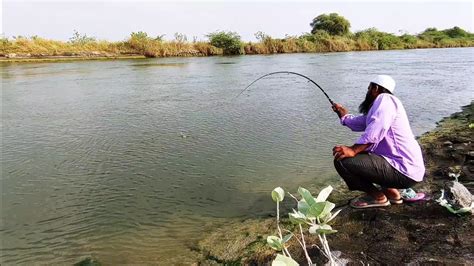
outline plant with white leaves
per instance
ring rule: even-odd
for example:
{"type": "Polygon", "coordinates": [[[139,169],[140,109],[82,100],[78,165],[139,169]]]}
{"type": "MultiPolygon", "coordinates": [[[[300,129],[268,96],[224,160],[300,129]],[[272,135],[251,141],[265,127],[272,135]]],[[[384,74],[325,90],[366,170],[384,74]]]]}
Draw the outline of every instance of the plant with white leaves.
{"type": "MultiPolygon", "coordinates": [[[[317,235],[323,248],[322,253],[328,258],[330,265],[336,265],[335,260],[330,250],[326,235],[337,232],[329,224],[338,214],[340,210],[333,213],[331,212],[336,205],[326,200],[334,188],[328,186],[321,191],[315,199],[308,190],[301,187],[297,190],[302,199],[298,200],[293,194],[288,193],[291,197],[295,199],[297,203],[297,209],[293,209],[293,212],[289,214],[289,218],[292,223],[298,225],[300,237],[294,236],[302,248],[306,257],[308,265],[313,264],[307,250],[304,235],[303,226],[309,228],[309,233],[313,235],[317,235]]],[[[278,255],[272,265],[294,265],[294,260],[292,260],[285,244],[293,235],[291,232],[283,238],[279,224],[279,202],[284,199],[284,191],[279,187],[273,190],[272,195],[273,200],[277,202],[277,224],[279,237],[273,236],[269,236],[267,239],[268,244],[273,248],[277,250],[281,250],[283,255],[278,255]],[[291,260],[293,264],[287,262],[291,260]]]]}
{"type": "MultiPolygon", "coordinates": [[[[279,205],[280,202],[283,201],[285,194],[284,190],[280,187],[276,187],[271,193],[273,201],[275,201],[277,205],[277,222],[278,236],[267,236],[267,242],[270,246],[272,248],[278,251],[282,251],[284,257],[286,257],[290,260],[284,259],[287,261],[293,261],[289,252],[285,244],[290,240],[293,235],[291,233],[283,237],[279,222],[280,222],[279,205]]],[[[280,261],[284,258],[279,258],[280,261]]],[[[286,265],[291,265],[289,264],[283,264],[286,265]]]]}

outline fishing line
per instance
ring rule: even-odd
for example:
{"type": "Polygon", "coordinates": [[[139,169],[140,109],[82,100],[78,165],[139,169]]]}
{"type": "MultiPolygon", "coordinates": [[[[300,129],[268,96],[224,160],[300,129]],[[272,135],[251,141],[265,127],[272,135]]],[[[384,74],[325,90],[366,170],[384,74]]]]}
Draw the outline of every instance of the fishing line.
{"type": "Polygon", "coordinates": [[[279,71],[275,72],[272,72],[264,75],[255,80],[251,83],[237,95],[234,99],[237,98],[243,93],[248,90],[248,88],[258,81],[262,79],[271,75],[280,74],[291,74],[299,76],[304,78],[316,86],[320,89],[331,104],[331,105],[335,105],[335,103],[333,101],[324,90],[321,86],[320,86],[314,81],[308,77],[299,73],[288,71],[279,71]]]}

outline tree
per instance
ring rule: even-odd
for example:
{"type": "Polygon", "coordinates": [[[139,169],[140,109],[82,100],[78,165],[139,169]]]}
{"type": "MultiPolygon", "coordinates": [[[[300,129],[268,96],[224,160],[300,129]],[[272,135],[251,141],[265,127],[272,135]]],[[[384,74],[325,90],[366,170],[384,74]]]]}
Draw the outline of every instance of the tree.
{"type": "Polygon", "coordinates": [[[463,29],[459,27],[455,26],[455,27],[448,29],[442,31],[445,33],[450,37],[453,38],[468,37],[469,35],[470,34],[463,29]]]}
{"type": "Polygon", "coordinates": [[[231,55],[242,54],[243,52],[242,46],[241,43],[241,38],[237,33],[233,32],[217,31],[218,32],[211,33],[206,36],[210,39],[210,44],[216,47],[221,48],[223,49],[223,53],[226,55],[231,55]]]}
{"type": "Polygon", "coordinates": [[[350,22],[342,16],[341,16],[336,13],[332,13],[328,15],[324,14],[320,15],[313,19],[310,25],[312,29],[311,33],[315,33],[319,30],[323,30],[327,32],[331,35],[345,35],[349,33],[350,22]]]}

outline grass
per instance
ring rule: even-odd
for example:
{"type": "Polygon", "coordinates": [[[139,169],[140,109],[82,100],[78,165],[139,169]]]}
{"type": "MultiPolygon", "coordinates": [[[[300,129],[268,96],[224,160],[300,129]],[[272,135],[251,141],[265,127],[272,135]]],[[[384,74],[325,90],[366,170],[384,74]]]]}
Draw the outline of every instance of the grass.
{"type": "Polygon", "coordinates": [[[230,54],[229,51],[233,51],[237,54],[258,54],[301,53],[334,52],[428,48],[474,47],[474,34],[465,31],[457,27],[441,31],[431,27],[417,35],[404,34],[400,36],[379,31],[374,28],[341,36],[331,35],[324,31],[318,31],[313,34],[308,33],[300,36],[289,36],[280,39],[271,37],[259,32],[257,42],[241,42],[240,37],[236,33],[228,32],[216,32],[220,38],[225,40],[225,34],[230,34],[228,38],[233,38],[232,49],[228,49],[223,42],[216,42],[213,38],[209,41],[188,41],[185,35],[175,33],[175,39],[170,41],[164,41],[161,36],[153,38],[142,32],[132,33],[129,38],[123,41],[114,42],[98,40],[75,32],[73,37],[68,42],[47,39],[35,36],[31,37],[17,37],[10,39],[4,38],[0,39],[0,56],[9,61],[13,61],[24,58],[72,57],[95,58],[117,58],[131,56],[159,57],[182,56],[208,56],[230,54]],[[235,49],[235,40],[240,45],[240,49],[235,49]]]}

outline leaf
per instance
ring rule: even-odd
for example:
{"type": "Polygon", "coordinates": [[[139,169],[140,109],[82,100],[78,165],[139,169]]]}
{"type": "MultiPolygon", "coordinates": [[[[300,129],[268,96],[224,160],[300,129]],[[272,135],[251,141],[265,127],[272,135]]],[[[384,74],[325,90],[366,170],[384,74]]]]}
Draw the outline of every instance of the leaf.
{"type": "Polygon", "coordinates": [[[324,202],[318,202],[311,206],[310,207],[309,211],[308,209],[308,214],[310,214],[314,216],[316,218],[320,218],[321,216],[321,214],[325,208],[326,203],[324,202]]]}
{"type": "Polygon", "coordinates": [[[291,233],[289,234],[288,234],[283,237],[282,242],[283,244],[289,241],[293,236],[293,234],[291,233]]]}
{"type": "Polygon", "coordinates": [[[329,216],[331,217],[326,221],[324,222],[328,223],[334,219],[342,210],[343,209],[341,209],[337,211],[333,214],[329,216]]]}
{"type": "Polygon", "coordinates": [[[333,230],[331,226],[327,224],[323,224],[317,231],[318,233],[323,234],[329,234],[337,232],[336,230],[333,230]]]}
{"type": "Polygon", "coordinates": [[[333,230],[331,226],[326,224],[319,225],[317,224],[312,226],[309,229],[310,234],[327,234],[336,233],[337,231],[338,230],[333,230]]]}
{"type": "Polygon", "coordinates": [[[280,202],[283,201],[285,194],[284,190],[280,187],[278,187],[274,189],[271,194],[272,195],[272,199],[276,202],[280,202]]]}
{"type": "Polygon", "coordinates": [[[317,218],[320,218],[326,216],[335,206],[335,204],[330,202],[324,201],[326,202],[318,202],[311,206],[308,212],[309,213],[317,218]]]}
{"type": "Polygon", "coordinates": [[[335,204],[327,201],[323,202],[325,203],[324,208],[321,213],[320,216],[322,216],[322,217],[327,215],[335,208],[335,204]]]}
{"type": "Polygon", "coordinates": [[[308,229],[310,230],[308,230],[310,234],[317,234],[317,231],[320,227],[320,225],[316,224],[314,225],[313,225],[308,229]]]}
{"type": "Polygon", "coordinates": [[[330,211],[329,213],[325,215],[320,217],[320,223],[327,223],[329,220],[331,216],[331,215],[330,211]]]}
{"type": "Polygon", "coordinates": [[[333,189],[332,186],[329,186],[321,190],[316,199],[316,202],[321,202],[326,201],[333,189]]]}
{"type": "Polygon", "coordinates": [[[276,236],[268,236],[267,238],[267,242],[270,247],[278,251],[281,251],[283,247],[282,243],[280,238],[276,236]]]}
{"type": "Polygon", "coordinates": [[[291,258],[284,256],[278,253],[275,259],[272,263],[272,266],[298,266],[299,264],[291,258]]]}
{"type": "Polygon", "coordinates": [[[297,224],[301,224],[305,222],[307,218],[306,215],[298,211],[294,210],[293,209],[293,213],[289,213],[289,218],[292,223],[297,224]]]}
{"type": "Polygon", "coordinates": [[[298,192],[303,198],[309,206],[311,206],[316,203],[315,199],[313,197],[310,192],[306,189],[301,187],[299,187],[298,192]]]}
{"type": "Polygon", "coordinates": [[[303,200],[305,199],[298,201],[298,206],[297,204],[298,211],[304,214],[308,214],[307,213],[310,207],[306,202],[306,201],[303,200]]]}

